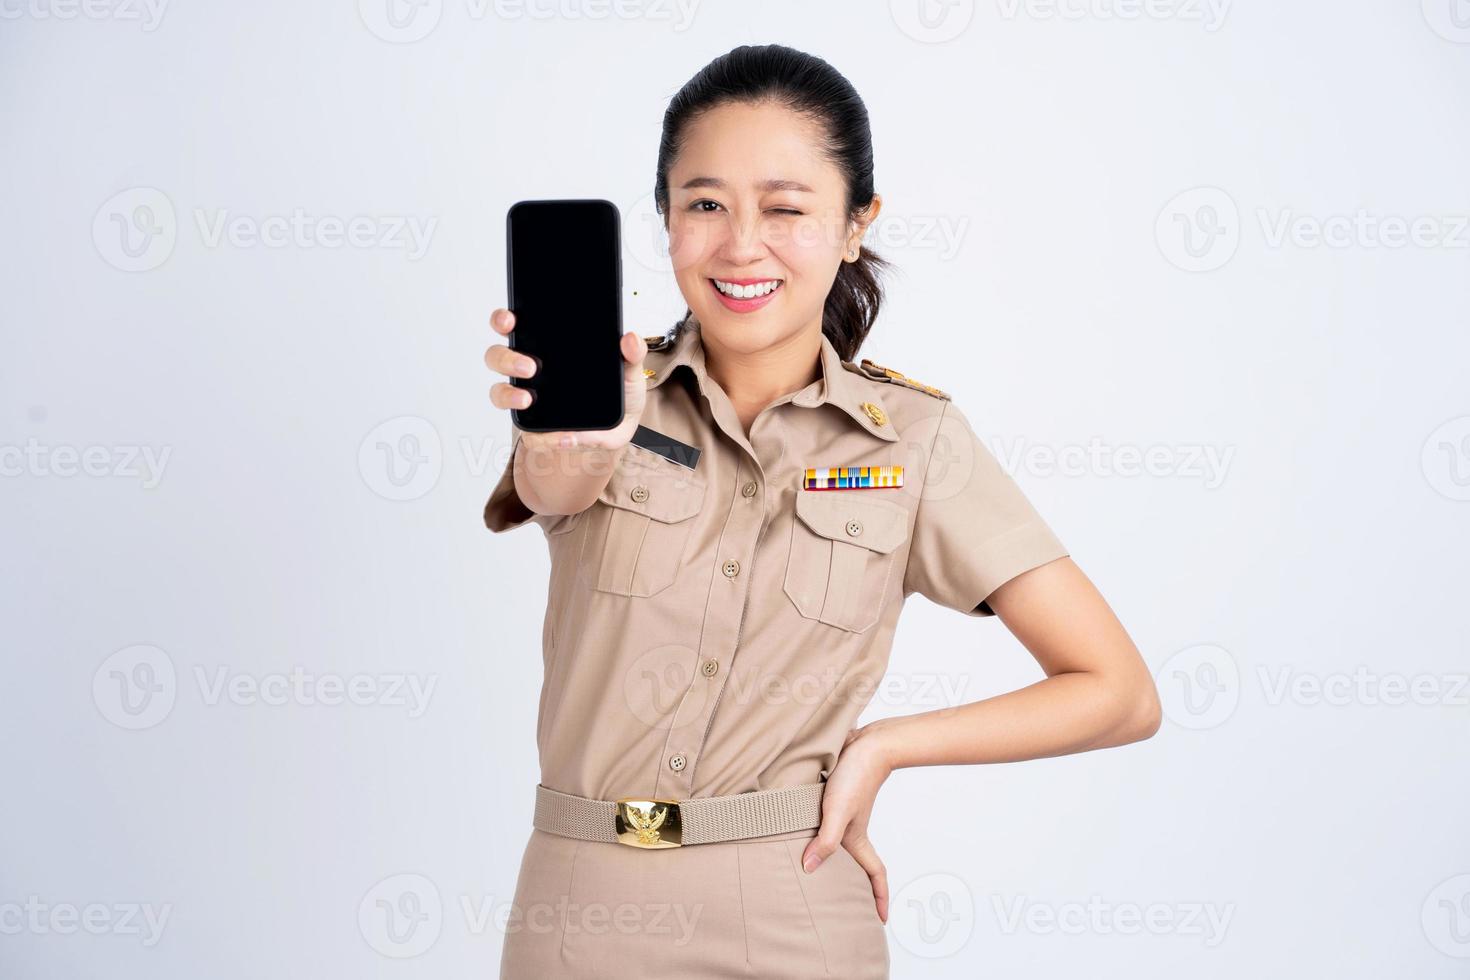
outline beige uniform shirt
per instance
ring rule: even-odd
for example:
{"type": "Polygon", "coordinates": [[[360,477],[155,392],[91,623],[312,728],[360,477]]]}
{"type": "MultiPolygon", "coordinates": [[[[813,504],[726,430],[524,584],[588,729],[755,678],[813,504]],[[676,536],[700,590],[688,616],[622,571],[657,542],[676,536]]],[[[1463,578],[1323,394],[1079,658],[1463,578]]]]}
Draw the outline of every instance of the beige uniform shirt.
{"type": "Polygon", "coordinates": [[[697,321],[692,318],[677,342],[649,352],[644,427],[701,450],[694,468],[631,444],[598,500],[576,515],[533,515],[517,497],[509,463],[484,508],[485,523],[495,533],[535,521],[549,544],[551,568],[543,631],[544,678],[536,731],[544,786],[604,801],[629,796],[683,799],[818,782],[833,768],[839,749],[885,672],[904,599],[914,592],[971,616],[993,615],[984,599],[1013,576],[1068,553],[946,395],[873,365],[844,363],[824,335],[817,381],[772,403],[755,419],[747,437],[726,394],[707,374],[697,321]],[[804,490],[808,468],[902,466],[902,487],[804,490]]]}

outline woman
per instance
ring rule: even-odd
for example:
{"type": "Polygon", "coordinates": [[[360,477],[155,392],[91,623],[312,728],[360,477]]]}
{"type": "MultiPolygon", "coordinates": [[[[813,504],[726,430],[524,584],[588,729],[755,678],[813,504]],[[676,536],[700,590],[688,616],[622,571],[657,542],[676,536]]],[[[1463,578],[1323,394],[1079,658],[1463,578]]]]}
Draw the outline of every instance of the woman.
{"type": "MultiPolygon", "coordinates": [[[[867,361],[851,363],[879,312],[878,259],[860,243],[878,212],[867,111],[851,85],[825,61],[779,45],[739,47],[706,66],[674,98],[666,113],[654,189],[687,313],[668,337],[623,336],[626,419],[612,431],[516,434],[516,451],[485,507],[493,532],[537,522],[552,552],[537,741],[543,773],[503,951],[502,977],[888,977],[887,875],[866,830],[878,788],[896,767],[1017,761],[1143,740],[1158,729],[1160,710],[1149,670],[1103,599],[944,392],[867,361]],[[851,729],[886,666],[902,602],[914,591],[973,617],[996,615],[1036,658],[1049,677],[1016,693],[851,729]]],[[[531,377],[534,362],[498,343],[485,356],[500,375],[531,377]]],[[[497,408],[526,407],[527,391],[501,381],[490,390],[497,408]]],[[[502,336],[514,327],[513,313],[496,309],[490,322],[502,336]]]]}

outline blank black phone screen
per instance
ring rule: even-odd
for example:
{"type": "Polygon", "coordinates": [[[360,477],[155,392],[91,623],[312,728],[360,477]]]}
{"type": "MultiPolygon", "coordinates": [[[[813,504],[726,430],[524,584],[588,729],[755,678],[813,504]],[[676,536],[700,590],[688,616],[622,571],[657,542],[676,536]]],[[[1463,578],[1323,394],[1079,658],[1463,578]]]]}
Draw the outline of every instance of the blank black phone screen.
{"type": "Polygon", "coordinates": [[[530,407],[511,411],[518,428],[540,432],[615,428],[623,419],[624,363],[618,346],[622,334],[620,217],[616,206],[606,200],[542,200],[518,202],[507,212],[508,307],[516,318],[509,346],[539,361],[539,368],[531,378],[511,377],[511,384],[534,392],[530,407]]]}

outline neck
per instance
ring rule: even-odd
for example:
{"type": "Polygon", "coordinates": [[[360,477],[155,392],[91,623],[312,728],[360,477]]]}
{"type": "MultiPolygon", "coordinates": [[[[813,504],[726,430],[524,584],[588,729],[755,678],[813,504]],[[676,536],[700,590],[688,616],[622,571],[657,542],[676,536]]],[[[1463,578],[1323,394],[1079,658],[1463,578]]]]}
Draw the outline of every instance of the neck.
{"type": "Polygon", "coordinates": [[[820,327],[800,332],[781,342],[756,352],[740,352],[723,347],[707,335],[701,337],[704,349],[706,374],[717,383],[727,396],[747,433],[755,417],[777,399],[800,390],[818,379],[822,371],[820,363],[821,342],[820,327]]]}

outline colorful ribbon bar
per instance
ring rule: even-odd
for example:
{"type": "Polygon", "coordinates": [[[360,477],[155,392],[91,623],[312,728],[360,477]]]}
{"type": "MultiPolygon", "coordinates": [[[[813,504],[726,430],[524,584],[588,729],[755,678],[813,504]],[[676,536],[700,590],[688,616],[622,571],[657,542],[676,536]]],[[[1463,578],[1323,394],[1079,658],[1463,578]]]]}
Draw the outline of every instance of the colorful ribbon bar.
{"type": "Polygon", "coordinates": [[[826,468],[806,468],[803,490],[855,489],[862,488],[897,488],[903,486],[903,466],[887,466],[838,467],[826,468]]]}

